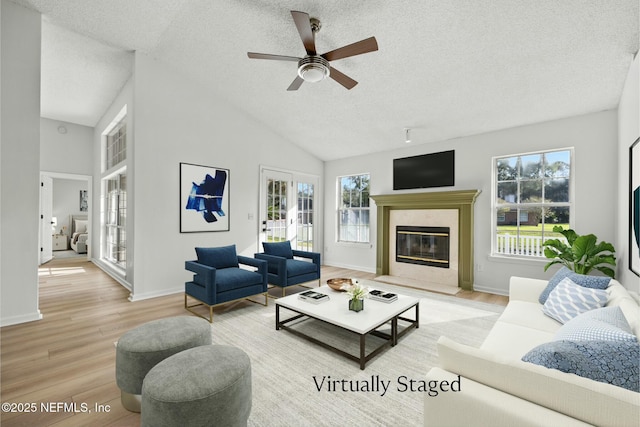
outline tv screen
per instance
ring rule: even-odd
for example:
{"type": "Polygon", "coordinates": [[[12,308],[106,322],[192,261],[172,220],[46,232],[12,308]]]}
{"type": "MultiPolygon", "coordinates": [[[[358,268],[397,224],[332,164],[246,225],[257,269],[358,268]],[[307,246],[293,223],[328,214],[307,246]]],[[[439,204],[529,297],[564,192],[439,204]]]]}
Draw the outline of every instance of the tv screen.
{"type": "Polygon", "coordinates": [[[454,179],[455,161],[454,150],[403,158],[393,159],[393,190],[437,187],[454,186],[454,179]]]}

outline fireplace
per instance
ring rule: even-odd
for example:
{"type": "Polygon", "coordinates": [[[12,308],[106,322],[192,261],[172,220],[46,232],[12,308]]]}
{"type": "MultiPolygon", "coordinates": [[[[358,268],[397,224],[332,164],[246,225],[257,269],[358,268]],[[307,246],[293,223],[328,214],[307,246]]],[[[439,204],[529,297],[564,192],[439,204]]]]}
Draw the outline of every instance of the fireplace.
{"type": "Polygon", "coordinates": [[[423,265],[442,268],[449,268],[449,227],[400,226],[396,226],[396,261],[404,263],[423,265]]]}
{"type": "Polygon", "coordinates": [[[479,194],[480,190],[458,190],[456,191],[436,191],[424,193],[399,193],[370,196],[376,203],[377,230],[376,272],[378,276],[405,277],[415,279],[414,282],[431,282],[473,291],[474,247],[473,214],[475,201],[479,194]],[[412,226],[432,225],[450,228],[449,249],[449,268],[441,268],[411,264],[396,261],[396,226],[412,226]]]}

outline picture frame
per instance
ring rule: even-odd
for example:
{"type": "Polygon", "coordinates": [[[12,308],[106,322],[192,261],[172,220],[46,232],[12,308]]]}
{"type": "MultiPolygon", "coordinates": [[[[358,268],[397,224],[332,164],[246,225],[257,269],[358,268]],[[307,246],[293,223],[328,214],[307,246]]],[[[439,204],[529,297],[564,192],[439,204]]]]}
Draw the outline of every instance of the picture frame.
{"type": "Polygon", "coordinates": [[[212,232],[229,231],[230,227],[229,215],[230,199],[230,169],[180,162],[180,199],[179,203],[180,215],[180,233],[212,232]]]}
{"type": "Polygon", "coordinates": [[[80,212],[88,212],[88,191],[86,190],[79,190],[79,208],[80,212]]]}
{"type": "Polygon", "coordinates": [[[640,277],[640,137],[629,147],[629,252],[629,269],[635,274],[640,277]]]}

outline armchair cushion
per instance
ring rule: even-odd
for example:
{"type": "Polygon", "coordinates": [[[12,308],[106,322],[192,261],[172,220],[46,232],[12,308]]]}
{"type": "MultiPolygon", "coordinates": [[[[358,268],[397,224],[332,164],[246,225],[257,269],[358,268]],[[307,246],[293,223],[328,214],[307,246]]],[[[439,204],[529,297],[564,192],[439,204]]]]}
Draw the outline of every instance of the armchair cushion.
{"type": "Polygon", "coordinates": [[[265,254],[283,257],[289,259],[293,259],[293,252],[289,241],[282,241],[284,242],[272,243],[264,242],[262,243],[264,250],[265,254]]]}
{"type": "Polygon", "coordinates": [[[228,268],[224,269],[221,269],[216,272],[216,286],[217,292],[223,292],[244,287],[263,284],[263,275],[256,272],[251,271],[239,268],[228,268]]]}
{"type": "Polygon", "coordinates": [[[314,263],[300,260],[292,259],[288,259],[286,262],[286,269],[288,277],[293,277],[309,273],[314,273],[317,271],[317,267],[314,263]]]}
{"type": "Polygon", "coordinates": [[[218,269],[222,269],[232,267],[239,267],[235,244],[230,246],[208,248],[198,247],[195,248],[197,254],[198,262],[205,265],[218,269]]]}

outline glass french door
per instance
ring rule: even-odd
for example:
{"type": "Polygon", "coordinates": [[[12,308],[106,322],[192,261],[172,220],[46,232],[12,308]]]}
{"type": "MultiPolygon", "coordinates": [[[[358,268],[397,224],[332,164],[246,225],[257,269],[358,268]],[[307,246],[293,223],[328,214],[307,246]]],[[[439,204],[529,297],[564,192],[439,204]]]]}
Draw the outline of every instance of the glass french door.
{"type": "Polygon", "coordinates": [[[261,169],[260,234],[260,251],[262,242],[277,242],[289,240],[293,249],[309,251],[314,251],[315,230],[313,226],[315,214],[314,205],[318,178],[314,176],[298,175],[291,173],[266,169],[261,169]]]}

